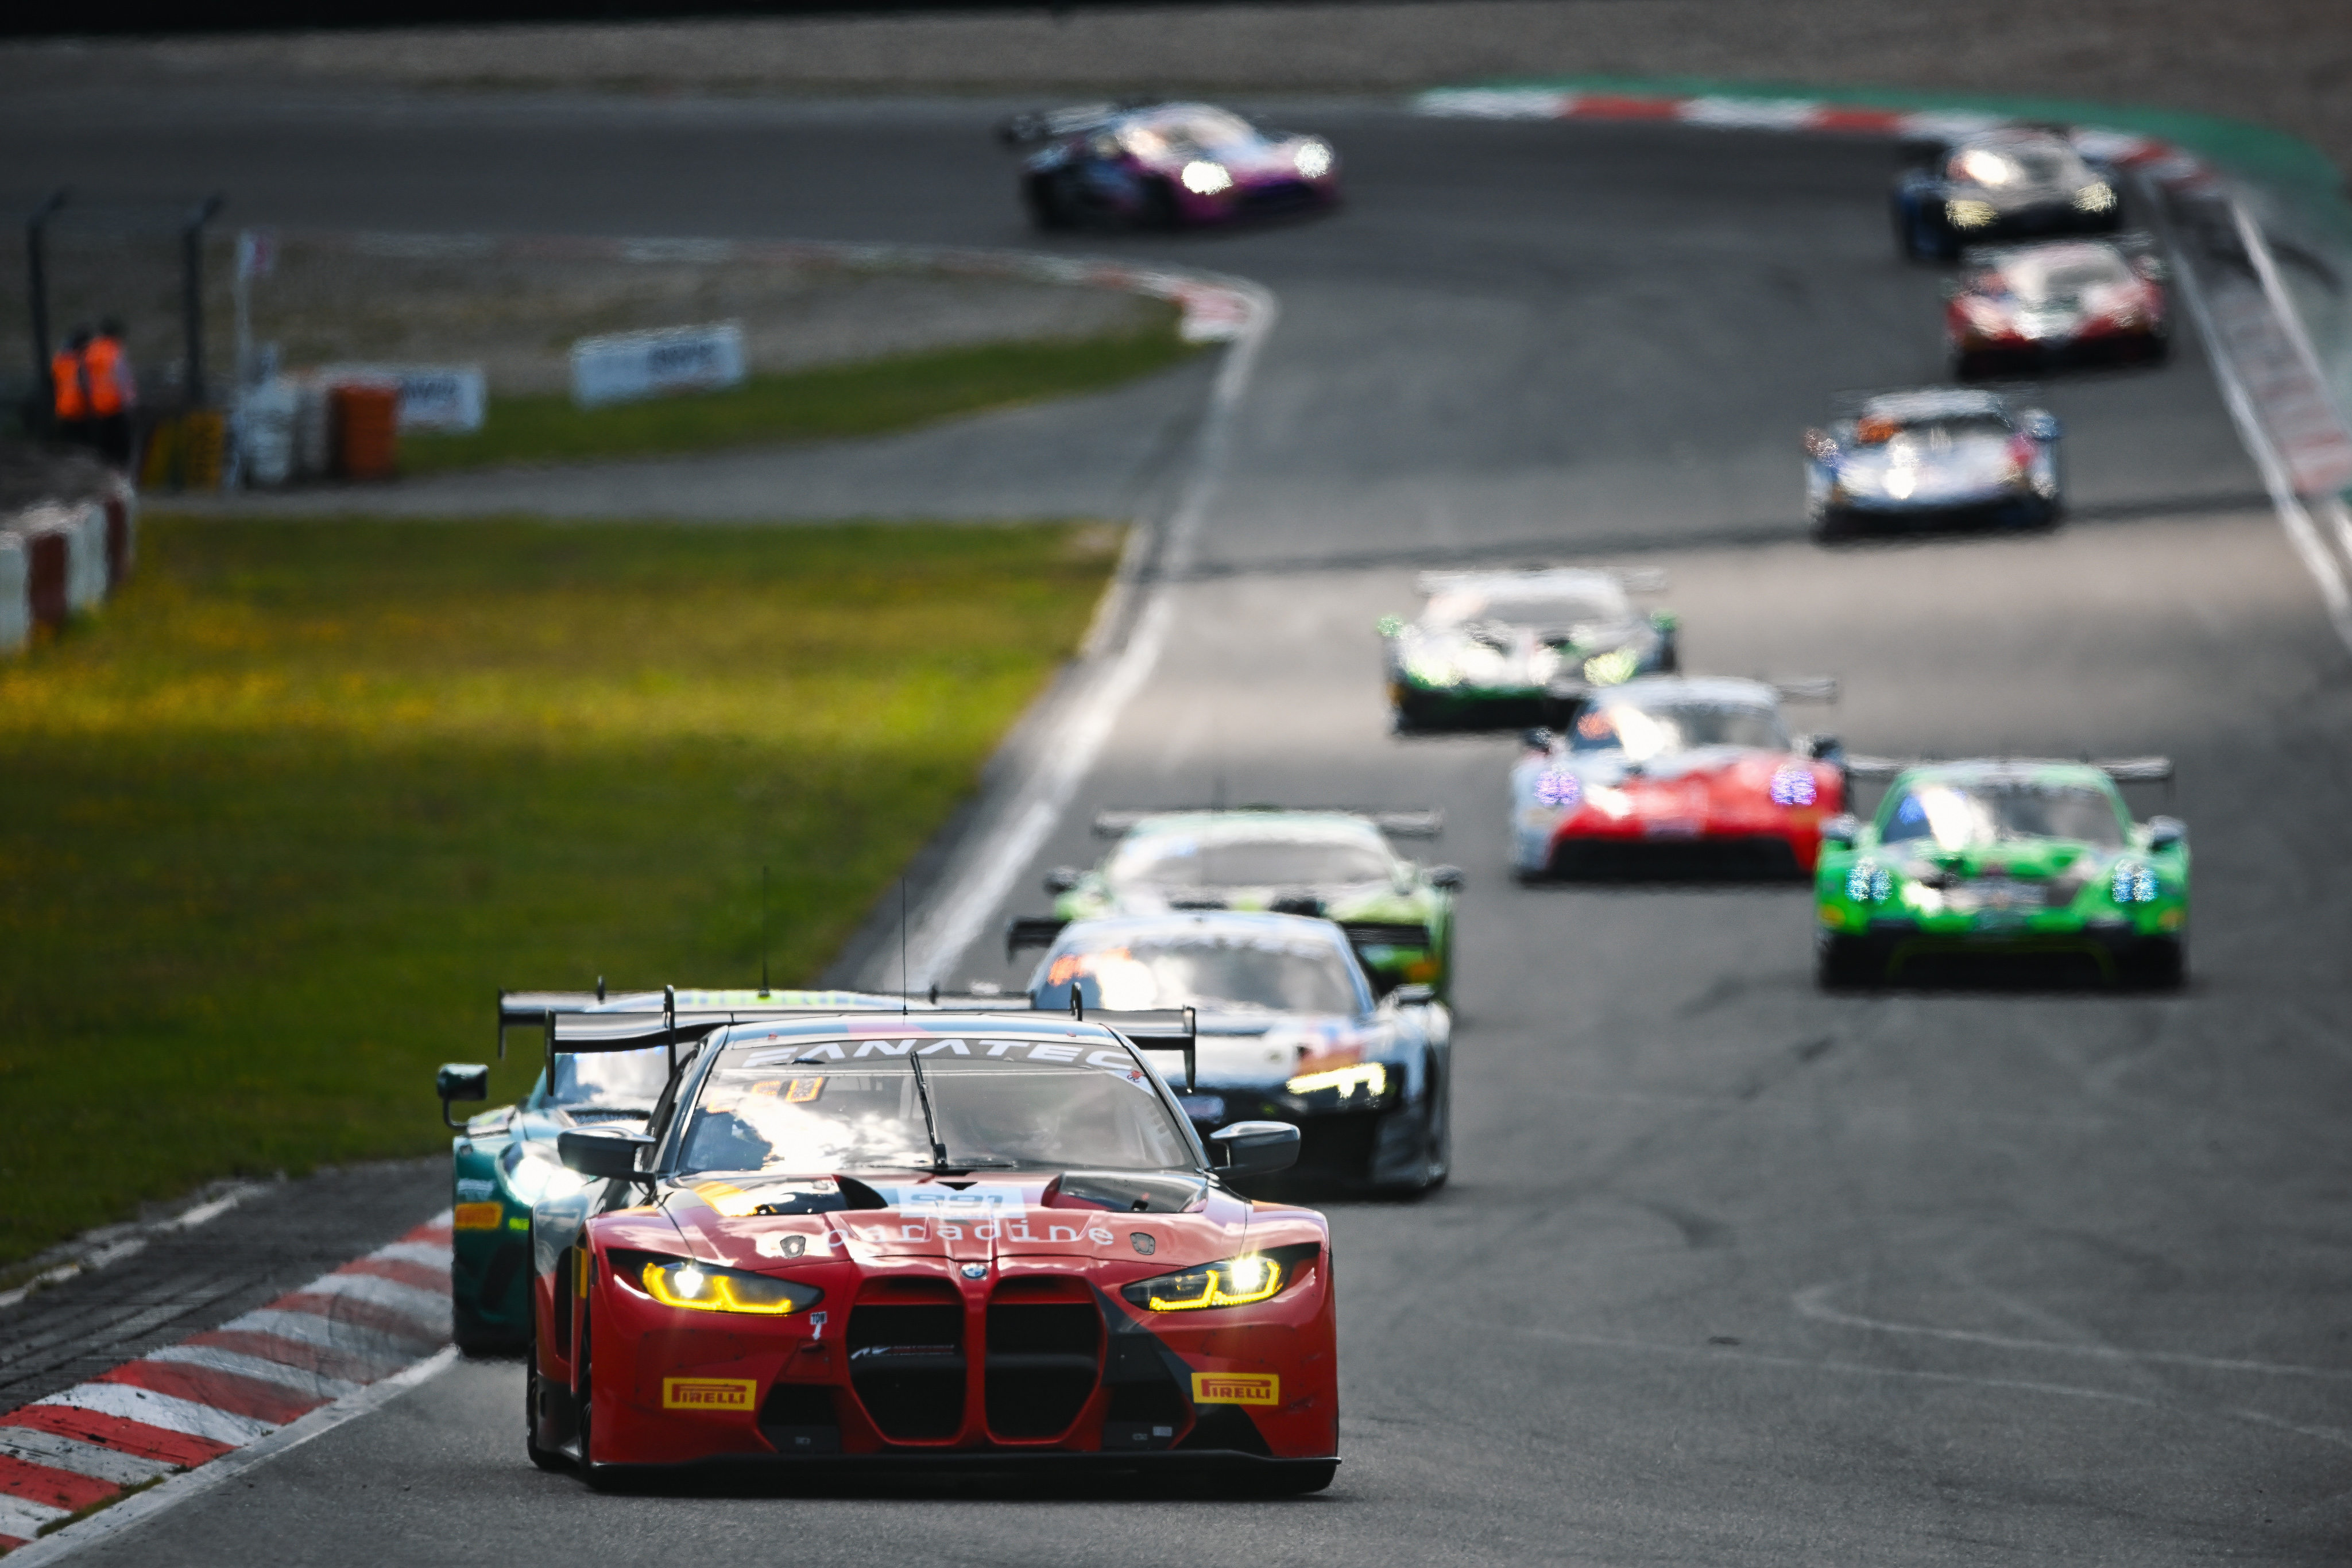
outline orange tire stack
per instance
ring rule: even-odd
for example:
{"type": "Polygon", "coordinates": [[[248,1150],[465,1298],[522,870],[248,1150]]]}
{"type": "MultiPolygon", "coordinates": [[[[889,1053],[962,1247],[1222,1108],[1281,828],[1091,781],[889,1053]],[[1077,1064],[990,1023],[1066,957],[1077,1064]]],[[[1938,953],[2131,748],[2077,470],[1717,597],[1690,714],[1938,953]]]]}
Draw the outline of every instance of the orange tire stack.
{"type": "Polygon", "coordinates": [[[353,480],[378,480],[393,478],[397,467],[398,389],[389,384],[354,382],[336,385],[331,394],[336,471],[344,478],[353,480]]]}

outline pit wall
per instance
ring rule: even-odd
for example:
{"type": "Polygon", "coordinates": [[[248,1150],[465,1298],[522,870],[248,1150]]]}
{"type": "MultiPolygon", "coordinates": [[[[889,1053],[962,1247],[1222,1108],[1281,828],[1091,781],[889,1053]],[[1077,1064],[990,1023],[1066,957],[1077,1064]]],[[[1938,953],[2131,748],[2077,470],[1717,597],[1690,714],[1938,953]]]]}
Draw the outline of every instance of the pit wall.
{"type": "Polygon", "coordinates": [[[1700,79],[1591,77],[1496,83],[1428,90],[1413,100],[1418,112],[1443,117],[1644,120],[1731,129],[1927,137],[1950,136],[2017,120],[2063,123],[2085,152],[2141,174],[2165,197],[2176,235],[2205,250],[2210,271],[2246,283],[2277,319],[2265,325],[2240,311],[2249,381],[2274,393],[2263,413],[2283,449],[2293,449],[2295,486],[2304,495],[2332,495],[2352,482],[2352,434],[2343,412],[2352,408],[2352,210],[2342,172],[2317,149],[2294,137],[2241,121],[2189,112],[2045,98],[1948,94],[1864,88],[1821,89],[1700,79]]]}

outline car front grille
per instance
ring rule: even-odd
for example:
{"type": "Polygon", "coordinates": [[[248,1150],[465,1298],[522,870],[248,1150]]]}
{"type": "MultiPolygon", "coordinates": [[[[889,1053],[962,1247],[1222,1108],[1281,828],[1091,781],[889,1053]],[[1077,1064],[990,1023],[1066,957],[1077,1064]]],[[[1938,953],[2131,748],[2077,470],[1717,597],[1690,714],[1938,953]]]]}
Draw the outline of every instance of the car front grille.
{"type": "Polygon", "coordinates": [[[985,1406],[988,1427],[994,1437],[1018,1440],[1050,1438],[1067,1429],[1078,1418],[1099,1381],[1104,1328],[1100,1311],[1091,1300],[1051,1299],[1075,1291],[1057,1281],[1011,1281],[988,1308],[986,1316],[985,1406]]]}
{"type": "Polygon", "coordinates": [[[962,1427],[965,1405],[964,1309],[953,1287],[943,1281],[893,1281],[888,1295],[879,1301],[861,1301],[851,1312],[846,1333],[851,1385],[873,1423],[885,1437],[896,1441],[936,1441],[953,1437],[962,1427]]]}
{"type": "MultiPolygon", "coordinates": [[[[1014,1278],[1003,1282],[984,1310],[985,1353],[982,1362],[983,1410],[989,1437],[1005,1442],[1045,1442],[1066,1433],[1083,1414],[1102,1378],[1105,1331],[1102,1312],[1085,1284],[1072,1280],[1014,1278]]],[[[901,1280],[872,1287],[851,1312],[846,1338],[852,1389],[879,1434],[891,1442],[923,1443],[953,1439],[964,1428],[970,1363],[968,1308],[952,1286],[944,1281],[901,1280]]],[[[780,1412],[774,1423],[793,1437],[817,1436],[808,1416],[787,1421],[780,1412]]]]}

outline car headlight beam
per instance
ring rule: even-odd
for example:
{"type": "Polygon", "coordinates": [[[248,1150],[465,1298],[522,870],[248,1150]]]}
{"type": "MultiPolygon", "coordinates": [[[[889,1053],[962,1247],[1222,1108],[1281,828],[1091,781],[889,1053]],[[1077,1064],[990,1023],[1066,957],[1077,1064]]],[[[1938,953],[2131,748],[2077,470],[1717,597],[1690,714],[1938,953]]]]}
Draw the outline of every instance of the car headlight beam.
{"type": "Polygon", "coordinates": [[[1234,183],[1231,173],[1223,164],[1208,160],[1197,160],[1186,164],[1179,176],[1185,188],[1199,195],[1213,195],[1229,189],[1234,183]]]}
{"type": "Polygon", "coordinates": [[[1180,1312],[1246,1305],[1268,1300],[1297,1281],[1321,1252],[1319,1243],[1307,1242],[1270,1249],[1261,1253],[1246,1254],[1129,1283],[1120,1292],[1130,1304],[1153,1312],[1180,1312]]]}
{"type": "Polygon", "coordinates": [[[643,1254],[615,1254],[614,1270],[665,1306],[692,1311],[782,1316],[808,1308],[823,1298],[823,1289],[799,1281],[753,1273],[691,1260],[643,1254]]]}
{"type": "Polygon", "coordinates": [[[1303,1097],[1333,1091],[1343,1106],[1360,1099],[1367,1103],[1377,1103],[1387,1092],[1389,1077],[1387,1068],[1380,1062],[1362,1062],[1305,1073],[1287,1080],[1285,1086],[1288,1092],[1303,1097]]]}

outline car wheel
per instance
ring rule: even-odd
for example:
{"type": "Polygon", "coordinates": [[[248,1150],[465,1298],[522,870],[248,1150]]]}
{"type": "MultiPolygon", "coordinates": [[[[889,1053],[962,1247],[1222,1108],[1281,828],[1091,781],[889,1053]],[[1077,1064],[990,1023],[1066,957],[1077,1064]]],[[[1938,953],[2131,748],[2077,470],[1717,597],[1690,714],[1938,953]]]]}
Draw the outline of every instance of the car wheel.
{"type": "Polygon", "coordinates": [[[598,1463],[593,1457],[593,1363],[590,1317],[583,1304],[581,1315],[577,1364],[580,1369],[578,1384],[579,1412],[577,1428],[579,1450],[578,1474],[593,1490],[605,1491],[614,1490],[618,1477],[613,1466],[598,1463]]]}
{"type": "Polygon", "coordinates": [[[1820,989],[1832,991],[1860,989],[1882,983],[1885,977],[1885,957],[1873,944],[1859,938],[1832,936],[1821,942],[1816,954],[1816,983],[1820,989]]]}
{"type": "Polygon", "coordinates": [[[1426,1178],[1422,1186],[1423,1193],[1436,1192],[1444,1186],[1450,1175],[1451,1139],[1450,1134],[1450,1073],[1437,1072],[1436,1093],[1432,1098],[1425,1139],[1426,1178]]]}
{"type": "Polygon", "coordinates": [[[2186,976],[2185,941],[2179,938],[2160,937],[2146,940],[2133,955],[2124,972],[2126,982],[2149,990],[2177,990],[2184,984],[2186,976]]]}
{"type": "Polygon", "coordinates": [[[1338,1459],[1318,1464],[1286,1466],[1271,1473],[1242,1472],[1228,1490],[1228,1495],[1242,1498],[1271,1498],[1307,1495],[1326,1490],[1336,1477],[1338,1459]]]}
{"type": "Polygon", "coordinates": [[[1667,674],[1680,674],[1678,638],[1674,632],[1667,632],[1662,637],[1659,653],[1655,664],[1656,673],[1667,674]]]}
{"type": "Polygon", "coordinates": [[[1044,231],[1065,231],[1075,226],[1076,214],[1066,174],[1058,171],[1031,176],[1024,183],[1024,197],[1034,225],[1044,231]]]}
{"type": "Polygon", "coordinates": [[[1154,230],[1170,231],[1178,228],[1181,219],[1180,209],[1172,188],[1166,181],[1155,180],[1145,186],[1139,217],[1139,226],[1154,230]]]}
{"type": "Polygon", "coordinates": [[[527,1349],[527,1368],[525,1390],[525,1439],[526,1452],[532,1464],[542,1470],[554,1471],[570,1469],[570,1462],[562,1452],[543,1448],[538,1443],[538,1430],[542,1397],[542,1384],[539,1370],[536,1344],[532,1343],[527,1349]]]}

